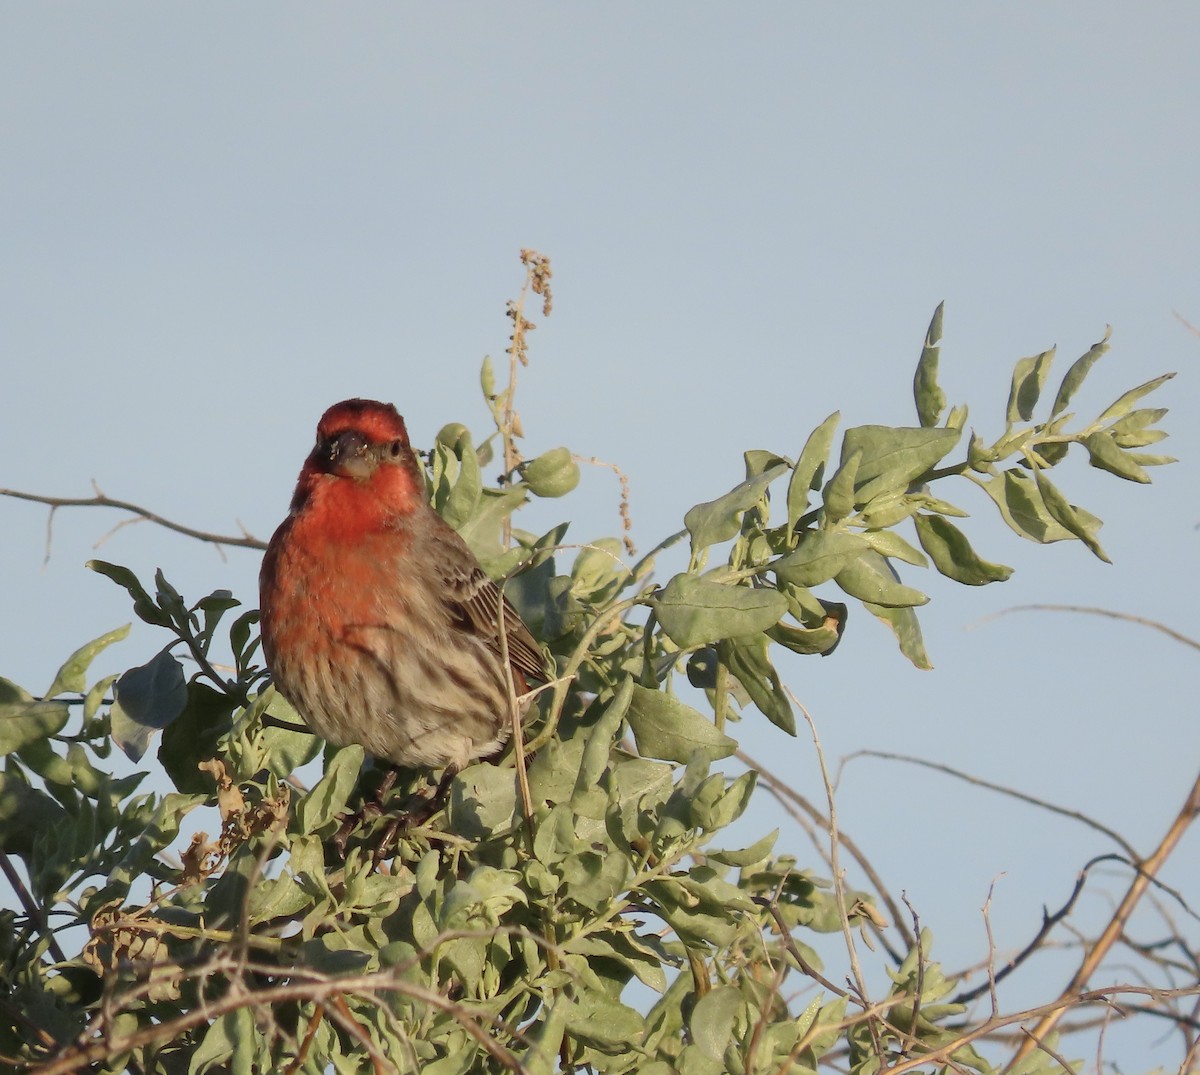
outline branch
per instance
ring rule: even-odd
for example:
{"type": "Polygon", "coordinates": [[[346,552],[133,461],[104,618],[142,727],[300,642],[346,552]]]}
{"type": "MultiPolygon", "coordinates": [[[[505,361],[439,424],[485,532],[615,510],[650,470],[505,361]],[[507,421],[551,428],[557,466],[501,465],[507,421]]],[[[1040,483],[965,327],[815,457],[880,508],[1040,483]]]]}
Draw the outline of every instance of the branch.
{"type": "Polygon", "coordinates": [[[241,1007],[258,1008],[290,1002],[323,1004],[326,1016],[332,1016],[330,1006],[346,993],[367,996],[382,993],[394,993],[425,1004],[452,1017],[500,1065],[519,1074],[529,1072],[520,1059],[496,1039],[495,1031],[506,1029],[497,1017],[481,1014],[478,1021],[468,1008],[436,992],[406,981],[393,969],[371,974],[333,978],[311,978],[247,992],[232,991],[172,1020],[145,1026],[124,1035],[104,1033],[98,1040],[78,1040],[50,1061],[36,1068],[37,1075],[64,1075],[81,1070],[98,1061],[159,1042],[169,1041],[241,1007]]]}
{"type": "MultiPolygon", "coordinates": [[[[1192,822],[1200,815],[1200,775],[1192,787],[1184,804],[1157,848],[1141,865],[1128,890],[1108,924],[1061,995],[1060,1002],[1067,1001],[1085,987],[1091,976],[1120,937],[1135,907],[1192,822]]],[[[1048,1010],[1032,1031],[1032,1037],[1026,1039],[1005,1070],[1010,1070],[1036,1047],[1035,1041],[1046,1037],[1055,1027],[1066,1009],[1067,1004],[1048,1010]]]]}
{"type": "MultiPolygon", "coordinates": [[[[1043,942],[1052,929],[1069,915],[1085,886],[1090,869],[1100,862],[1116,858],[1120,861],[1126,861],[1114,855],[1102,855],[1086,863],[1078,875],[1072,892],[1064,904],[1052,914],[1043,909],[1043,923],[1031,941],[1016,955],[1011,958],[1000,971],[996,973],[989,958],[989,980],[978,987],[960,992],[954,999],[953,1003],[969,1003],[986,992],[992,992],[992,1011],[996,1015],[995,985],[1009,975],[1042,946],[1043,942]]],[[[989,890],[988,903],[991,899],[991,890],[989,890]]],[[[988,929],[990,942],[990,924],[988,929]]]]}
{"type": "Polygon", "coordinates": [[[8,497],[46,505],[51,508],[51,519],[54,511],[61,507],[106,507],[128,512],[142,520],[148,521],[183,535],[220,546],[242,547],[262,550],[266,548],[266,543],[244,531],[241,536],[224,535],[196,529],[170,520],[136,504],[111,498],[98,490],[95,496],[88,498],[75,498],[55,497],[4,488],[0,488],[0,496],[8,497]]]}
{"type": "MultiPolygon", "coordinates": [[[[917,1056],[906,1058],[892,1066],[880,1069],[879,1075],[904,1075],[932,1062],[943,1061],[965,1046],[990,1036],[1002,1028],[1023,1022],[1039,1015],[1044,1015],[1043,1021],[1053,1017],[1055,1024],[1068,1009],[1093,1004],[1108,1004],[1125,996],[1146,996],[1160,1001],[1197,996],[1200,992],[1200,987],[1163,990],[1144,986],[1126,985],[1115,985],[1103,988],[1074,993],[1065,993],[1056,1001],[1020,1012],[1000,1016],[966,1030],[955,1039],[917,1056]]],[[[1037,1046],[1026,1038],[1030,1051],[1037,1046]]],[[[826,1026],[821,1029],[827,1033],[834,1026],[826,1026]]],[[[851,1019],[842,1021],[848,1026],[851,1019]]]]}
{"type": "Polygon", "coordinates": [[[48,922],[43,909],[28,890],[10,861],[8,853],[0,853],[0,868],[9,884],[17,895],[29,919],[47,939],[50,952],[59,963],[67,963],[67,958],[60,947],[48,922]]]}
{"type": "Polygon", "coordinates": [[[900,753],[863,749],[847,755],[842,766],[859,757],[864,757],[903,762],[927,768],[1049,811],[1080,822],[1107,836],[1117,844],[1132,861],[1139,859],[1136,850],[1118,833],[1085,814],[1055,804],[1012,788],[994,783],[944,764],[900,753]]]}
{"type": "Polygon", "coordinates": [[[1011,613],[1026,611],[1055,611],[1079,613],[1106,617],[1145,626],[1158,631],[1179,642],[1195,649],[1200,649],[1200,642],[1159,622],[1131,614],[1098,607],[1057,604],[1032,604],[1016,606],[1003,610],[983,618],[968,628],[969,629],[1011,613]]]}

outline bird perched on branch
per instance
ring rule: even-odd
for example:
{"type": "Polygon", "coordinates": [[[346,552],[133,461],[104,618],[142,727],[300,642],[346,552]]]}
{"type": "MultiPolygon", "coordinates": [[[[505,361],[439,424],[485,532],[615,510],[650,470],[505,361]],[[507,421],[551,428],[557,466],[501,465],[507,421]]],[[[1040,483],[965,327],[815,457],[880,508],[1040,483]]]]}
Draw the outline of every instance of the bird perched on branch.
{"type": "Polygon", "coordinates": [[[367,752],[402,767],[457,770],[499,751],[510,735],[513,700],[519,707],[531,681],[545,680],[545,658],[518,613],[484,571],[462,538],[437,514],[427,499],[422,469],[410,444],[404,421],[392,404],[353,398],[329,407],[318,424],[316,443],[302,467],[289,514],[272,537],[260,571],[262,649],[277,688],[317,734],[337,745],[360,743],[367,752]]]}

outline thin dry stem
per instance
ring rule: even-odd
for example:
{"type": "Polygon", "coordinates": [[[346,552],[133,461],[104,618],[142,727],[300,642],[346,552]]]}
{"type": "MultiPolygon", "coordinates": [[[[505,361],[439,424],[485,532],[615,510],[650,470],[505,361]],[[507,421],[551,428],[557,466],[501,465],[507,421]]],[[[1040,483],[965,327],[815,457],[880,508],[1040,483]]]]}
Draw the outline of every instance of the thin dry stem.
{"type": "MultiPolygon", "coordinates": [[[[840,839],[837,822],[834,790],[814,720],[806,709],[789,690],[790,700],[801,712],[810,730],[827,798],[829,824],[830,858],[839,917],[859,1001],[865,1008],[871,1005],[865,977],[860,966],[846,905],[845,877],[840,865],[840,839]]],[[[873,1019],[869,1025],[877,1056],[882,1056],[882,1043],[873,1019]]]]}
{"type": "Polygon", "coordinates": [[[631,557],[638,555],[632,539],[632,519],[630,505],[630,481],[626,472],[615,463],[607,462],[594,457],[573,456],[574,461],[612,470],[618,479],[620,490],[619,514],[622,527],[622,540],[627,554],[631,557]]]}
{"type": "Polygon", "coordinates": [[[858,758],[874,758],[920,766],[1029,804],[1048,811],[1080,822],[1108,837],[1122,849],[1131,860],[1138,858],[1135,849],[1119,833],[1087,815],[1004,785],[995,783],[948,765],[901,753],[864,749],[849,754],[843,761],[843,766],[858,758]]]}
{"type": "Polygon", "coordinates": [[[1181,644],[1200,650],[1200,642],[1157,621],[1131,614],[1100,607],[1059,604],[1045,604],[1039,603],[1016,606],[995,613],[981,619],[974,624],[970,625],[970,629],[1012,613],[1031,611],[1066,612],[1092,615],[1109,618],[1144,626],[1164,634],[1181,644]]]}

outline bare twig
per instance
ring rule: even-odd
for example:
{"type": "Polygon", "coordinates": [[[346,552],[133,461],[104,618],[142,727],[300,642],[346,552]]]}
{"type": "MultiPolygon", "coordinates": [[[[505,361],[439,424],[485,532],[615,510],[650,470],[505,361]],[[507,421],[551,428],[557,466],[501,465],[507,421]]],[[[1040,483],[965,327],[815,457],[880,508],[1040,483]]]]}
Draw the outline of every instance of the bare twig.
{"type": "MultiPolygon", "coordinates": [[[[131,513],[139,518],[183,535],[220,546],[242,547],[261,550],[266,548],[266,543],[245,532],[239,536],[225,535],[201,530],[178,523],[131,502],[111,498],[98,490],[95,496],[87,498],[56,497],[4,488],[0,488],[0,495],[49,506],[52,512],[60,507],[97,507],[110,508],[131,513]]],[[[47,539],[49,543],[49,529],[47,539]]]]}
{"type": "MultiPolygon", "coordinates": [[[[1153,853],[1139,864],[1138,871],[1110,921],[1085,957],[1081,965],[1064,990],[1060,1000],[1069,998],[1085,987],[1094,972],[1120,937],[1135,907],[1150,886],[1152,881],[1191,824],[1200,813],[1200,776],[1198,776],[1177,816],[1153,853]]],[[[1039,1020],[1032,1033],[1034,1038],[1043,1039],[1057,1024],[1067,1007],[1053,1008],[1039,1020]]],[[[1006,1071],[1031,1052],[1034,1046],[1028,1038],[1015,1055],[1006,1071]]]]}
{"type": "Polygon", "coordinates": [[[763,897],[752,897],[754,902],[768,910],[775,921],[785,947],[804,974],[834,994],[841,997],[850,997],[848,991],[836,985],[824,976],[806,960],[795,943],[788,925],[777,905],[776,900],[763,897]]]}
{"type": "Polygon", "coordinates": [[[987,973],[987,987],[989,994],[991,1009],[991,1017],[995,1018],[999,1012],[998,1000],[996,990],[995,953],[995,946],[990,917],[990,909],[995,886],[995,878],[989,886],[988,894],[982,909],[988,948],[987,973]]]}
{"type": "Polygon", "coordinates": [[[1053,1050],[1043,1041],[1037,1038],[1023,1026],[1021,1029],[1031,1047],[1039,1049],[1056,1061],[1068,1075],[1075,1075],[1075,1071],[1059,1053],[1053,1050]]]}
{"type": "Polygon", "coordinates": [[[860,757],[902,762],[923,767],[1001,794],[1080,822],[1110,838],[1134,861],[1138,858],[1137,852],[1120,834],[1087,815],[1055,804],[1004,785],[1000,785],[947,765],[900,753],[864,749],[847,755],[843,764],[860,757]]]}
{"type": "Polygon", "coordinates": [[[43,909],[35,900],[11,862],[8,853],[0,851],[0,868],[9,884],[17,895],[29,919],[46,938],[51,953],[59,963],[67,963],[67,958],[60,947],[46,918],[43,909]]]}
{"type": "Polygon", "coordinates": [[[1190,332],[1194,335],[1200,336],[1200,328],[1198,328],[1187,320],[1177,311],[1172,311],[1175,318],[1190,332]]]}
{"type": "Polygon", "coordinates": [[[375,1075],[384,1075],[388,1071],[398,1072],[399,1070],[395,1065],[391,1064],[358,1023],[342,994],[333,997],[325,1012],[329,1018],[340,1026],[350,1037],[359,1042],[370,1058],[375,1075]]]}
{"type": "MultiPolygon", "coordinates": [[[[834,790],[814,720],[806,709],[792,693],[787,691],[792,703],[799,708],[810,730],[827,799],[829,826],[830,857],[837,908],[856,990],[857,998],[864,1008],[871,1005],[865,977],[857,957],[857,951],[846,905],[845,877],[839,861],[840,837],[837,822],[834,790]]],[[[877,1057],[883,1057],[882,1044],[875,1021],[871,1019],[869,1026],[877,1057]]]]}
{"type": "MultiPolygon", "coordinates": [[[[1065,903],[1052,915],[1043,908],[1042,924],[1035,935],[1018,954],[1011,958],[999,972],[995,972],[990,957],[988,966],[989,980],[984,985],[961,992],[954,999],[954,1003],[969,1003],[990,989],[992,993],[993,1015],[996,1007],[994,985],[1002,981],[1041,948],[1046,938],[1055,926],[1064,921],[1071,911],[1083,890],[1091,867],[1099,862],[1110,860],[1115,856],[1105,855],[1089,861],[1079,873],[1072,891],[1065,903]]],[[[988,928],[989,952],[993,952],[989,923],[988,928]]],[[[988,905],[991,899],[991,888],[989,888],[988,905]]]]}
{"type": "Polygon", "coordinates": [[[916,948],[916,977],[910,1023],[910,1033],[915,1038],[917,1034],[918,1023],[924,984],[924,966],[925,960],[922,943],[923,939],[918,914],[906,895],[902,895],[905,905],[911,913],[913,924],[913,932],[917,939],[916,948]]]}
{"type": "Polygon", "coordinates": [[[1111,618],[1147,627],[1160,632],[1180,643],[1195,649],[1200,649],[1200,642],[1171,628],[1160,622],[1131,614],[1099,607],[1058,604],[1031,604],[1017,606],[997,612],[985,617],[968,627],[970,629],[1012,613],[1030,611],[1070,612],[1111,618]]]}

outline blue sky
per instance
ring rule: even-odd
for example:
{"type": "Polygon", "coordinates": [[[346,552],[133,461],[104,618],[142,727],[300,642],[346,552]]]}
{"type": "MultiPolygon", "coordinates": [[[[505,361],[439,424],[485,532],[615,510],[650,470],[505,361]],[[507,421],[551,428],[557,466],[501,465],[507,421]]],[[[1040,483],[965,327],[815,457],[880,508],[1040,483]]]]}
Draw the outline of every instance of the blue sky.
{"type": "MultiPolygon", "coordinates": [[[[860,611],[835,657],[784,664],[789,685],[812,711],[832,762],[864,747],[923,755],[1097,816],[1149,852],[1195,778],[1193,653],[1145,630],[1106,620],[1027,612],[979,624],[987,614],[1032,601],[1105,605],[1193,633],[1199,340],[1174,314],[1200,325],[1200,145],[1195,137],[1200,9],[1188,4],[677,5],[299,4],[8,5],[0,14],[0,220],[0,305],[5,440],[0,486],[86,496],[91,485],[199,527],[267,536],[282,516],[320,411],[350,394],[394,400],[423,444],[449,419],[485,427],[476,374],[483,354],[503,355],[521,246],[552,256],[555,313],[537,330],[519,398],[531,455],[559,444],[618,463],[630,473],[635,539],[644,549],[678,527],[686,509],[735,485],[749,447],[795,455],[812,427],[840,407],[845,423],[912,423],[910,378],[930,314],[946,300],[943,385],[985,436],[999,433],[1012,362],[1057,343],[1060,371],[1113,325],[1113,345],[1076,403],[1090,417],[1125,389],[1169,369],[1180,374],[1159,396],[1180,462],[1146,489],[1073,465],[1063,482],[1072,499],[1104,518],[1109,567],[1078,546],[1031,547],[997,524],[983,499],[953,488],[982,554],[1018,569],[1010,582],[978,591],[910,573],[934,599],[921,613],[935,672],[909,669],[884,631],[860,611]]],[[[951,967],[986,953],[980,907],[998,877],[991,915],[1001,952],[1020,947],[1105,842],[1089,830],[940,777],[877,761],[854,761],[842,775],[841,821],[919,910],[951,967]]],[[[119,515],[60,512],[44,568],[45,511],[4,499],[0,674],[40,690],[72,647],[130,618],[124,594],[80,566],[119,515]]],[[[224,586],[254,604],[257,555],[213,550],[143,525],[120,529],[99,552],[148,576],[158,565],[190,597],[224,586]]],[[[530,528],[572,516],[575,541],[615,531],[612,477],[597,471],[571,500],[540,509],[530,528]]],[[[811,746],[747,721],[744,743],[814,798],[820,794],[811,746]]],[[[1071,953],[1028,971],[1002,1000],[1009,1006],[1050,997],[1075,965],[1071,953]]],[[[1134,1071],[1174,1055],[1148,1033],[1109,1041],[1110,1054],[1134,1071]]],[[[1192,833],[1163,878],[1192,894],[1200,881],[1192,833]]],[[[97,666],[106,672],[144,661],[159,641],[142,631],[97,666]]],[[[1127,878],[1117,871],[1083,900],[1085,921],[1099,921],[1127,878]]],[[[765,800],[752,826],[780,823],[765,800]]]]}

